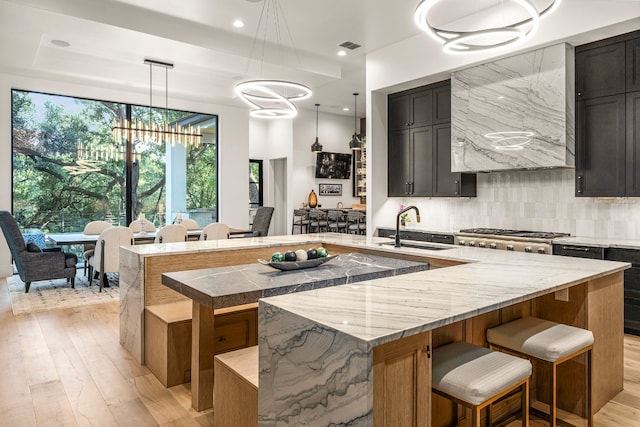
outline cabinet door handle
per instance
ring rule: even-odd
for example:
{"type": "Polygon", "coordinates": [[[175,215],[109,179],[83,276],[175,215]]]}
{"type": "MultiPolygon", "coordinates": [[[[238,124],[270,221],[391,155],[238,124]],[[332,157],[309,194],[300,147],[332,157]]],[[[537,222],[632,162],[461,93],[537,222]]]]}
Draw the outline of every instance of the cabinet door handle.
{"type": "Polygon", "coordinates": [[[577,193],[581,194],[582,192],[582,181],[583,177],[582,175],[578,175],[577,180],[578,180],[577,185],[577,193]]]}
{"type": "Polygon", "coordinates": [[[414,182],[410,182],[410,194],[413,195],[414,193],[414,182]]]}
{"type": "Polygon", "coordinates": [[[578,97],[579,96],[582,96],[582,92],[577,92],[578,97]]]}
{"type": "Polygon", "coordinates": [[[455,195],[459,195],[459,184],[460,184],[459,180],[455,180],[455,195]]]}
{"type": "Polygon", "coordinates": [[[589,248],[585,247],[575,247],[563,246],[562,249],[565,250],[570,251],[585,252],[589,252],[589,248]]]}
{"type": "Polygon", "coordinates": [[[405,194],[409,194],[409,182],[405,182],[405,194]]]}

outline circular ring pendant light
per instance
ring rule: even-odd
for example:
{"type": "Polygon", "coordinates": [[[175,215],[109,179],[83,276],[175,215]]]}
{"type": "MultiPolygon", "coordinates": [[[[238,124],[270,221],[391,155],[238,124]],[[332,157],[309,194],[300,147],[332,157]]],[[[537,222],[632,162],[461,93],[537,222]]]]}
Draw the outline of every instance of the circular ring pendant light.
{"type": "Polygon", "coordinates": [[[292,102],[309,98],[313,94],[308,87],[298,83],[276,80],[254,80],[240,83],[235,86],[235,91],[241,98],[244,101],[253,108],[250,112],[250,117],[261,118],[294,118],[297,114],[297,109],[292,102]]]}
{"type": "MultiPolygon", "coordinates": [[[[271,79],[257,79],[240,83],[235,86],[235,91],[241,99],[251,107],[250,117],[271,119],[284,118],[294,118],[297,114],[297,109],[293,102],[309,98],[312,94],[311,89],[303,84],[283,80],[271,79]]],[[[262,72],[262,63],[265,57],[265,50],[268,36],[269,20],[273,20],[274,33],[281,56],[283,51],[281,34],[285,33],[289,36],[296,58],[297,53],[279,0],[263,0],[262,6],[251,53],[249,57],[248,69],[255,49],[258,44],[259,33],[263,30],[262,51],[260,58],[260,72],[262,72]],[[280,29],[281,23],[286,31],[280,29]]],[[[271,60],[276,62],[276,57],[271,60]]]]}
{"type": "Polygon", "coordinates": [[[413,17],[417,26],[424,31],[435,40],[443,44],[443,51],[453,54],[483,52],[503,49],[507,47],[511,47],[528,39],[537,31],[540,19],[547,16],[559,6],[561,0],[554,0],[543,10],[539,12],[530,0],[507,0],[525,11],[529,18],[500,27],[463,31],[457,31],[434,27],[430,24],[429,17],[430,12],[437,4],[450,0],[423,0],[417,7],[413,17]],[[495,42],[483,43],[482,40],[487,40],[493,37],[499,40],[495,42]]]}

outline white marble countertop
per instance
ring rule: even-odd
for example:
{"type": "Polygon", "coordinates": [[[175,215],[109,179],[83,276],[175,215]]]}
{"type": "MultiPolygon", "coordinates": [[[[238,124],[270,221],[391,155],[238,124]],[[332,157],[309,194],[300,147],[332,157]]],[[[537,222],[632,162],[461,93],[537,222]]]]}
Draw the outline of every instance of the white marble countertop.
{"type": "Polygon", "coordinates": [[[333,233],[321,233],[306,235],[273,236],[213,241],[199,241],[122,247],[142,257],[271,246],[316,243],[338,244],[355,249],[374,249],[381,252],[398,253],[465,263],[461,265],[394,277],[268,298],[261,300],[326,326],[346,333],[373,346],[405,336],[432,329],[521,301],[568,287],[578,283],[626,269],[631,265],[626,263],[506,251],[498,251],[481,248],[428,243],[433,246],[441,246],[448,249],[437,251],[380,245],[392,239],[333,233]]]}
{"type": "MultiPolygon", "coordinates": [[[[391,241],[385,238],[325,234],[316,236],[321,241],[359,248],[370,248],[386,252],[402,253],[463,262],[467,264],[388,278],[262,299],[260,304],[269,304],[351,336],[371,347],[471,317],[572,286],[581,282],[624,270],[631,265],[626,263],[505,251],[496,251],[480,248],[440,245],[451,249],[436,251],[407,248],[396,249],[379,243],[391,241]]],[[[287,236],[295,240],[297,236],[287,236]]]]}

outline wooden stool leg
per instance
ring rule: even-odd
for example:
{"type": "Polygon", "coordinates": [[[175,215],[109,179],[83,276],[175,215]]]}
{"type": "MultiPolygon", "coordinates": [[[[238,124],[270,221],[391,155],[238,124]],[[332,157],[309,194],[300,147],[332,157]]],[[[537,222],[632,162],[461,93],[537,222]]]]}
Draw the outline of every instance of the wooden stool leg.
{"type": "Polygon", "coordinates": [[[529,392],[530,394],[529,385],[529,378],[523,385],[523,389],[521,398],[522,412],[522,427],[529,427],[529,392]]]}
{"type": "Polygon", "coordinates": [[[592,376],[592,350],[586,351],[586,362],[587,370],[586,375],[587,381],[586,379],[587,407],[587,413],[588,427],[593,427],[593,409],[592,376]]]}
{"type": "Polygon", "coordinates": [[[550,392],[550,406],[549,410],[550,414],[549,413],[550,418],[549,422],[550,427],[557,427],[556,420],[556,406],[557,402],[556,389],[556,364],[551,362],[551,372],[552,372],[551,376],[550,387],[551,387],[550,392]]]}

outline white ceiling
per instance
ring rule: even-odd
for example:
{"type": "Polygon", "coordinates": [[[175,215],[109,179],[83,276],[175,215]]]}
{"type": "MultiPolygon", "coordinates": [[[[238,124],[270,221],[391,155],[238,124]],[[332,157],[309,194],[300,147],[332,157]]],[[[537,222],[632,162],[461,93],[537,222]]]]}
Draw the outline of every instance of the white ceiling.
{"type": "MultiPolygon", "coordinates": [[[[203,102],[242,105],[233,92],[234,85],[242,79],[255,78],[291,79],[310,86],[314,92],[313,98],[299,103],[302,108],[316,109],[312,104],[319,103],[321,111],[351,115],[354,111],[342,112],[343,106],[353,108],[353,92],[359,92],[358,111],[363,116],[365,103],[365,54],[420,34],[413,22],[413,12],[419,0],[269,0],[271,5],[278,1],[285,16],[276,26],[273,13],[264,16],[259,28],[262,0],[0,0],[0,72],[124,89],[144,93],[149,91],[149,67],[143,64],[144,57],[175,63],[175,68],[169,71],[169,94],[203,102]],[[348,40],[363,46],[344,57],[337,57],[338,44],[348,40]],[[246,26],[239,30],[231,25],[235,19],[242,19],[246,26]],[[51,40],[63,40],[69,43],[68,48],[52,45],[51,40]],[[274,30],[280,28],[281,40],[278,44],[274,30]],[[263,44],[265,25],[270,43],[263,44]]],[[[474,11],[462,9],[461,0],[457,0],[456,7],[439,10],[439,22],[455,22],[474,11]]],[[[563,3],[600,3],[604,14],[614,4],[638,0],[564,0],[563,3]]],[[[425,35],[425,49],[420,55],[428,55],[430,49],[440,51],[440,46],[425,35]]],[[[475,10],[489,7],[502,0],[475,0],[475,10]]],[[[543,5],[550,0],[533,0],[535,4],[543,5]]],[[[562,4],[556,13],[564,13],[562,4]]],[[[580,19],[568,15],[565,19],[580,19]]],[[[544,32],[544,20],[539,30],[544,32]]]]}

